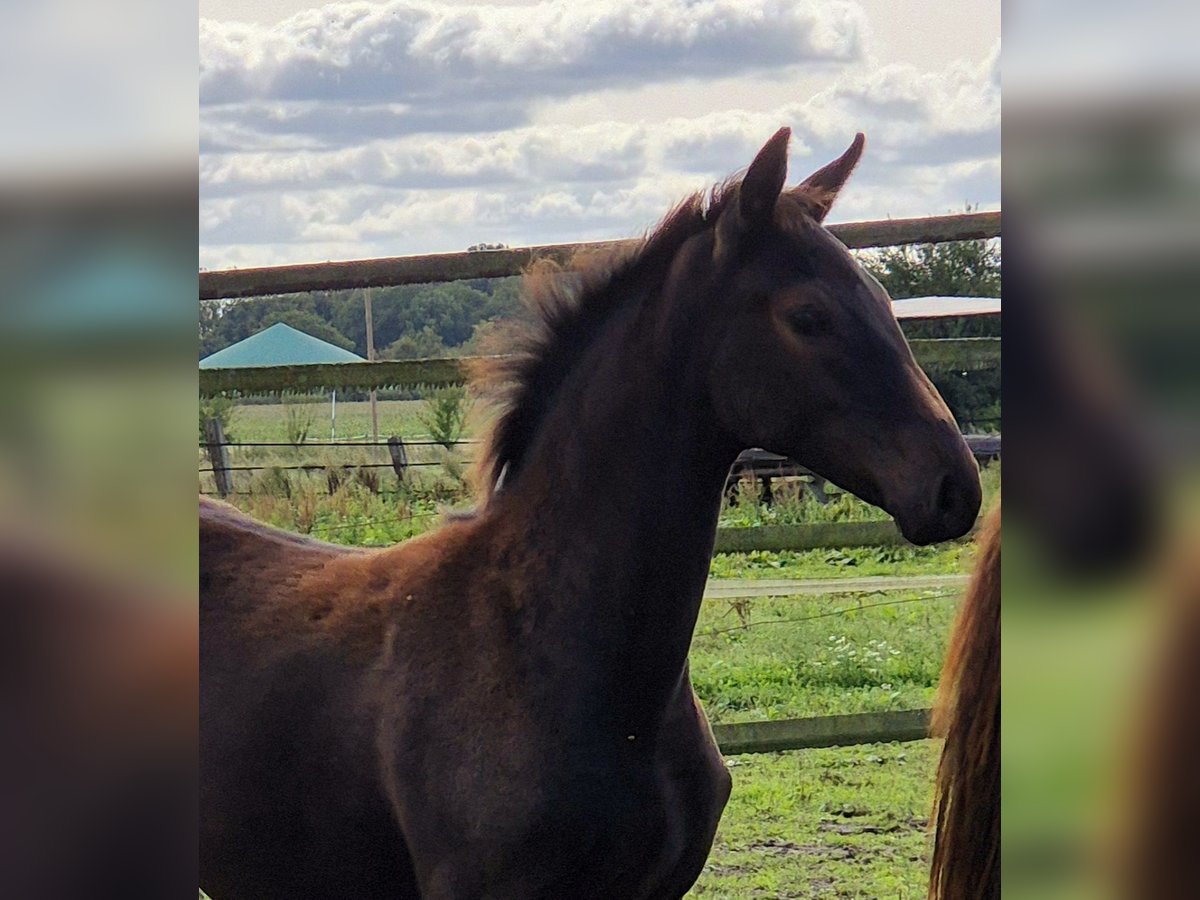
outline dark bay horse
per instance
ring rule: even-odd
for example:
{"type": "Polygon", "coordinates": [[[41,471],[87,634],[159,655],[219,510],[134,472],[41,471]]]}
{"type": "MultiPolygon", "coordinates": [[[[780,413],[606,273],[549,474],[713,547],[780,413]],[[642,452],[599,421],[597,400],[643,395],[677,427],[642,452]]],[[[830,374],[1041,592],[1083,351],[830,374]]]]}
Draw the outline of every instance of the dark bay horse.
{"type": "MultiPolygon", "coordinates": [[[[1009,521],[1027,535],[1015,571],[1029,565],[1045,577],[1088,583],[1099,577],[1135,571],[1150,551],[1161,526],[1159,476],[1124,379],[1100,343],[1060,308],[1049,280],[1029,263],[1037,257],[1015,228],[1017,242],[1005,261],[1006,329],[1019,332],[1019,363],[1005,371],[1004,394],[1010,401],[1006,422],[1013,440],[1006,458],[1005,501],[1009,521]]],[[[1001,896],[1001,512],[998,504],[979,533],[977,565],[951,634],[937,696],[932,732],[945,740],[937,772],[932,821],[935,829],[929,900],[989,900],[1001,896]]],[[[1193,691],[1195,680],[1180,675],[1198,672],[1200,605],[1172,610],[1174,628],[1156,688],[1146,697],[1145,756],[1132,776],[1139,789],[1126,874],[1133,897],[1194,896],[1194,869],[1195,851],[1179,852],[1180,822],[1197,822],[1195,796],[1179,789],[1194,771],[1196,741],[1179,740],[1183,755],[1173,746],[1183,724],[1200,722],[1177,715],[1182,703],[1159,704],[1193,691]],[[1167,890],[1172,879],[1191,888],[1182,894],[1167,890]]]]}
{"type": "Polygon", "coordinates": [[[494,376],[509,388],[484,467],[488,492],[479,511],[394,548],[365,552],[326,545],[263,527],[222,504],[201,501],[201,885],[219,900],[238,898],[680,898],[704,866],[731,782],[690,683],[686,658],[704,590],[726,474],[739,451],[752,445],[786,455],[891,513],[908,539],[922,544],[957,537],[972,527],[981,501],[977,467],[944,402],[913,360],[883,290],[820,224],[862,152],[863,139],[794,189],[784,189],[789,131],[783,128],[764,146],[743,176],[685,200],[630,254],[591,263],[577,279],[535,277],[526,285],[540,316],[516,355],[494,376]]]}

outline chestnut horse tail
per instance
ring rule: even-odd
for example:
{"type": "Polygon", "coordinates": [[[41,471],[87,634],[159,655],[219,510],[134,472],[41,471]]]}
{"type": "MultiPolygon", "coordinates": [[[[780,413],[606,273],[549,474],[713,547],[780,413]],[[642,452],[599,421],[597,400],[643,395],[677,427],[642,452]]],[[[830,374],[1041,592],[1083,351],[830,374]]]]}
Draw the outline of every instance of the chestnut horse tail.
{"type": "Polygon", "coordinates": [[[989,900],[1000,897],[1000,554],[1001,538],[999,506],[989,516],[978,539],[979,554],[977,564],[951,636],[933,713],[932,734],[946,739],[937,772],[932,819],[935,831],[928,897],[932,900],[989,900]]]}
{"type": "Polygon", "coordinates": [[[1120,849],[1120,897],[1165,900],[1196,896],[1196,887],[1200,882],[1200,858],[1196,852],[1200,821],[1200,772],[1196,771],[1200,752],[1200,711],[1195,692],[1200,680],[1200,565],[1189,545],[1169,565],[1164,594],[1159,600],[1155,638],[1140,694],[1129,763],[1134,764],[1127,783],[1126,813],[1123,818],[1125,846],[1120,849]]]}

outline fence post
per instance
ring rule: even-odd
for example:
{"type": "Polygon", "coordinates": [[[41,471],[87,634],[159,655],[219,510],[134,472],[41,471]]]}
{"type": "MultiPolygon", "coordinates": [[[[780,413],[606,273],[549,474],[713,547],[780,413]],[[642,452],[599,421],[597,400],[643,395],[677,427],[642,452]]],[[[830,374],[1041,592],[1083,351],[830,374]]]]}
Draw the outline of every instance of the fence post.
{"type": "Polygon", "coordinates": [[[212,467],[214,480],[219,495],[223,498],[228,496],[232,491],[228,457],[225,439],[222,426],[220,420],[216,418],[206,418],[204,425],[206,451],[212,467]]]}
{"type": "Polygon", "coordinates": [[[808,484],[808,488],[810,492],[820,505],[824,506],[828,504],[829,498],[825,491],[826,479],[812,472],[812,479],[808,484]]]}
{"type": "Polygon", "coordinates": [[[391,463],[400,484],[404,485],[406,469],[408,464],[405,445],[399,436],[390,436],[387,441],[388,449],[391,459],[391,463]]]}

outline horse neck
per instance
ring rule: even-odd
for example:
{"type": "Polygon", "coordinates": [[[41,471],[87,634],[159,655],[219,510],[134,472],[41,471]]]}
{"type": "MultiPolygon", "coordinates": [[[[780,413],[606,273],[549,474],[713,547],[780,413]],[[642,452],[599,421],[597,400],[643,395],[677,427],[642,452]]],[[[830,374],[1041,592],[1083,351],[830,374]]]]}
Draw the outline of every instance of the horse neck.
{"type": "Polygon", "coordinates": [[[505,489],[501,504],[516,520],[512,533],[525,541],[547,579],[540,601],[552,608],[553,626],[564,636],[563,647],[586,647],[600,667],[601,689],[633,720],[643,721],[664,705],[680,683],[707,576],[725,477],[738,448],[717,432],[706,401],[701,367],[666,348],[690,347],[689,341],[655,339],[663,330],[634,309],[612,321],[563,386],[513,484],[505,489]]]}

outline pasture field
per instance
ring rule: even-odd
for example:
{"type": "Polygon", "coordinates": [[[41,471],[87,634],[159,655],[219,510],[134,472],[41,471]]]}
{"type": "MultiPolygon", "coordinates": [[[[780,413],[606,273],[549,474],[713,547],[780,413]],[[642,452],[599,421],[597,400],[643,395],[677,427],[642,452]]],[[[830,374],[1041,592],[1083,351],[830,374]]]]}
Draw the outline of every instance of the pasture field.
{"type": "MultiPolygon", "coordinates": [[[[310,440],[330,440],[331,406],[329,399],[324,400],[274,404],[237,405],[228,431],[234,441],[288,441],[288,414],[312,422],[310,440]]],[[[417,417],[424,404],[419,400],[379,400],[377,406],[381,439],[397,434],[407,440],[423,437],[426,430],[417,417]]],[[[336,407],[337,439],[370,437],[371,432],[370,404],[366,401],[343,402],[339,400],[336,407]]]]}
{"type": "MultiPolygon", "coordinates": [[[[928,820],[939,741],[921,741],[729,757],[734,789],[706,867],[690,896],[710,898],[923,898],[926,892],[929,845],[928,820]]],[[[930,704],[957,602],[956,590],[755,599],[742,611],[748,627],[742,628],[733,601],[705,601],[690,657],[693,681],[714,723],[920,707],[930,704]]],[[[950,553],[930,557],[926,572],[950,569],[950,553]]],[[[960,555],[957,565],[965,565],[968,554],[960,555]]]]}
{"type": "Polygon", "coordinates": [[[751,600],[704,600],[690,656],[692,680],[712,722],[732,722],[918,708],[930,705],[958,596],[957,589],[890,591],[872,595],[835,595],[758,598],[751,600]]]}

